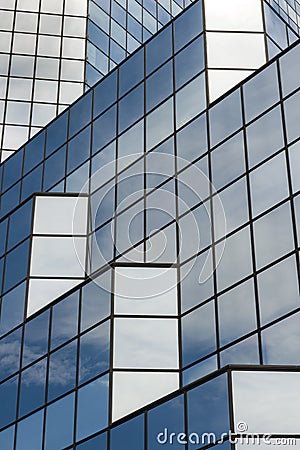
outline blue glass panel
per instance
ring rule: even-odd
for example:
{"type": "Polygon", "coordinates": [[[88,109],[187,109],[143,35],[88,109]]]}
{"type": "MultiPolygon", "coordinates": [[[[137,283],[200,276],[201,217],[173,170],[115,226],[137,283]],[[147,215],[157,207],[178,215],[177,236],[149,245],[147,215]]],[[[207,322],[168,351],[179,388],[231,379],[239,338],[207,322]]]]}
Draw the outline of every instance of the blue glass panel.
{"type": "Polygon", "coordinates": [[[266,30],[267,34],[280,46],[282,50],[286,48],[288,44],[287,40],[287,36],[286,27],[285,23],[281,20],[277,16],[268,5],[264,4],[264,14],[265,18],[266,30]]]}
{"type": "Polygon", "coordinates": [[[88,21],[88,39],[92,41],[95,45],[98,44],[98,45],[102,50],[104,52],[108,55],[109,41],[109,37],[91,21],[88,21]]]}
{"type": "Polygon", "coordinates": [[[9,229],[7,251],[8,251],[22,240],[28,237],[30,233],[32,220],[32,201],[28,201],[10,216],[9,229]]]}
{"type": "Polygon", "coordinates": [[[111,303],[110,284],[110,270],[103,275],[104,276],[99,277],[99,281],[96,280],[91,282],[82,288],[81,318],[81,331],[83,331],[106,317],[110,314],[111,303]],[[101,286],[107,286],[107,289],[102,289],[101,286]],[[102,278],[105,277],[105,280],[102,278]],[[99,287],[98,282],[100,285],[99,287]]]}
{"type": "Polygon", "coordinates": [[[65,146],[59,150],[45,161],[44,170],[44,182],[43,191],[47,190],[54,185],[63,178],[65,174],[66,156],[66,148],[65,146]]]}
{"type": "Polygon", "coordinates": [[[91,91],[85,95],[78,101],[74,104],[70,110],[70,127],[69,136],[71,137],[91,121],[92,113],[92,95],[93,91],[91,91]]]}
{"type": "Polygon", "coordinates": [[[300,120],[300,107],[299,109],[300,101],[300,92],[298,91],[297,93],[287,99],[284,103],[285,115],[287,132],[288,138],[288,142],[292,141],[300,136],[299,122],[300,120]]]}
{"type": "Polygon", "coordinates": [[[42,131],[36,136],[26,145],[25,149],[24,162],[24,175],[43,160],[44,156],[45,144],[45,140],[46,132],[42,131]]]}
{"type": "Polygon", "coordinates": [[[272,64],[265,69],[250,80],[244,85],[245,109],[247,122],[249,121],[279,101],[279,93],[277,69],[276,64],[272,64]]]}
{"type": "Polygon", "coordinates": [[[207,150],[207,136],[206,119],[206,115],[202,115],[194,121],[181,130],[177,135],[177,147],[178,163],[178,167],[181,168],[187,164],[185,162],[180,160],[180,157],[188,162],[192,162],[197,158],[203,155],[207,150]]]}
{"type": "Polygon", "coordinates": [[[148,416],[148,450],[156,450],[161,449],[165,445],[178,450],[184,447],[179,444],[176,438],[170,436],[171,433],[176,433],[176,435],[185,431],[184,420],[184,400],[183,396],[179,396],[149,411],[148,416]]]}
{"type": "Polygon", "coordinates": [[[97,116],[106,109],[113,103],[117,100],[117,76],[118,72],[117,73],[117,69],[99,83],[94,89],[94,108],[93,117],[97,116]]]}
{"type": "Polygon", "coordinates": [[[77,419],[77,439],[79,440],[106,427],[108,422],[108,395],[109,377],[105,376],[93,382],[78,390],[77,419]]]}
{"type": "Polygon", "coordinates": [[[83,165],[81,166],[71,174],[70,175],[66,177],[66,192],[71,192],[76,193],[81,192],[88,193],[88,190],[89,186],[88,186],[90,162],[88,161],[83,165]]]}
{"type": "Polygon", "coordinates": [[[282,321],[271,327],[266,329],[262,332],[263,350],[263,360],[264,364],[285,365],[300,365],[300,314],[298,313],[282,321]]]}
{"type": "Polygon", "coordinates": [[[45,450],[61,449],[69,445],[73,442],[74,414],[74,393],[69,395],[49,406],[47,410],[46,423],[45,450]]]}
{"type": "Polygon", "coordinates": [[[93,136],[92,151],[94,155],[99,149],[103,147],[107,144],[115,137],[116,133],[116,107],[113,107],[93,122],[93,136]]]}
{"type": "MultiPolygon", "coordinates": [[[[189,433],[197,432],[201,437],[205,432],[208,439],[207,433],[214,433],[217,439],[223,433],[228,433],[229,427],[229,411],[228,398],[227,377],[226,373],[188,392],[188,429],[189,433]]],[[[189,449],[195,448],[195,445],[189,443],[189,449]]],[[[203,446],[208,444],[209,442],[200,442],[203,446]]]]}
{"type": "Polygon", "coordinates": [[[200,379],[209,374],[210,374],[215,371],[218,367],[217,356],[215,355],[204,360],[199,363],[194,365],[188,369],[186,369],[183,373],[183,385],[187,385],[195,381],[200,379]]]}
{"type": "Polygon", "coordinates": [[[280,59],[281,77],[282,83],[282,87],[284,96],[288,94],[299,87],[298,67],[300,59],[300,46],[298,45],[289,51],[284,55],[280,59]]]}
{"type": "Polygon", "coordinates": [[[203,357],[216,350],[216,341],[215,318],[214,302],[212,301],[207,304],[199,308],[186,316],[182,320],[183,353],[183,362],[184,366],[194,361],[203,357]]]}
{"type": "Polygon", "coordinates": [[[196,116],[200,114],[206,107],[205,75],[201,74],[196,78],[177,92],[176,96],[176,127],[179,128],[196,116]]]}
{"type": "Polygon", "coordinates": [[[15,427],[13,426],[1,432],[0,433],[0,448],[2,449],[9,450],[13,450],[14,442],[14,432],[15,427]]]}
{"type": "Polygon", "coordinates": [[[172,28],[169,24],[169,26],[163,30],[149,42],[146,48],[146,73],[149,74],[164,62],[171,56],[172,52],[172,28]]]}
{"type": "Polygon", "coordinates": [[[79,450],[96,450],[94,449],[101,450],[107,450],[107,435],[108,434],[104,433],[94,438],[90,439],[82,444],[78,445],[77,445],[76,449],[79,450]]]}
{"type": "Polygon", "coordinates": [[[77,345],[77,341],[73,341],[50,355],[49,373],[48,386],[48,400],[52,400],[57,397],[74,388],[76,379],[76,367],[77,345]]]}
{"type": "Polygon", "coordinates": [[[26,199],[27,198],[34,193],[39,192],[41,192],[42,188],[42,177],[43,165],[41,164],[35,169],[22,179],[22,200],[26,199]]]}
{"type": "Polygon", "coordinates": [[[28,239],[12,251],[6,256],[6,265],[4,283],[4,289],[5,291],[11,288],[26,277],[28,272],[28,265],[29,243],[29,239],[28,239]]]}
{"type": "Polygon", "coordinates": [[[189,46],[179,53],[175,58],[175,73],[176,89],[180,88],[184,84],[204,69],[204,48],[203,37],[201,37],[192,42],[189,46]]]}
{"type": "Polygon", "coordinates": [[[0,367],[0,381],[11,375],[15,372],[19,370],[20,362],[21,338],[21,328],[8,335],[0,341],[1,366],[0,367]]]}
{"type": "Polygon", "coordinates": [[[91,272],[98,269],[112,260],[113,256],[113,242],[112,238],[114,230],[114,225],[112,221],[106,225],[98,230],[96,232],[92,237],[91,248],[91,272]]]}
{"type": "MultiPolygon", "coordinates": [[[[130,57],[120,66],[120,97],[124,94],[130,89],[137,84],[143,79],[144,75],[144,48],[141,48],[140,50],[130,57]]],[[[131,17],[129,20],[133,20],[131,17]]]]}
{"type": "Polygon", "coordinates": [[[7,190],[9,187],[20,179],[22,174],[22,167],[24,150],[21,151],[15,152],[12,157],[7,160],[4,165],[3,181],[2,190],[3,191],[7,190]]]}
{"type": "Polygon", "coordinates": [[[121,100],[119,104],[119,131],[121,132],[126,129],[135,122],[143,115],[144,109],[144,87],[143,83],[137,87],[121,100]]]}
{"type": "Polygon", "coordinates": [[[173,78],[172,61],[166,64],[147,79],[146,86],[146,104],[147,112],[156,106],[160,103],[172,93],[173,89],[173,78]]]}
{"type": "Polygon", "coordinates": [[[11,422],[15,420],[16,416],[17,389],[18,387],[18,377],[15,377],[0,385],[0,404],[5,406],[5,408],[0,408],[0,428],[1,428],[7,425],[11,422]]]}
{"type": "Polygon", "coordinates": [[[85,73],[86,81],[87,85],[90,87],[94,86],[103,76],[101,73],[88,63],[86,63],[86,75],[85,73]]]}
{"type": "Polygon", "coordinates": [[[22,322],[24,318],[24,309],[26,290],[26,281],[11,291],[6,295],[2,297],[1,313],[0,334],[4,334],[22,322]]]}
{"type": "Polygon", "coordinates": [[[19,202],[20,193],[20,189],[21,183],[19,182],[10,189],[4,194],[2,195],[1,202],[1,215],[3,216],[9,212],[13,208],[17,206],[19,202]]]}
{"type": "Polygon", "coordinates": [[[23,371],[21,375],[20,401],[19,408],[19,414],[21,417],[43,405],[45,401],[45,390],[46,376],[47,362],[46,358],[38,363],[23,371]]]}
{"type": "Polygon", "coordinates": [[[26,419],[18,423],[17,436],[16,450],[28,450],[29,447],[31,450],[40,450],[42,447],[43,423],[44,413],[43,411],[39,411],[26,419]]]}
{"type": "Polygon", "coordinates": [[[76,335],[78,331],[78,318],[79,296],[79,291],[77,291],[65,299],[56,304],[53,308],[52,320],[51,341],[51,349],[56,347],[67,341],[76,335]]]}
{"type": "Polygon", "coordinates": [[[0,223],[0,256],[2,256],[4,254],[6,246],[7,230],[8,221],[7,219],[1,222],[0,223]]]}
{"type": "Polygon", "coordinates": [[[221,358],[221,365],[225,366],[229,364],[260,364],[260,363],[257,334],[236,344],[230,347],[225,350],[220,354],[221,358]]]}
{"type": "Polygon", "coordinates": [[[110,44],[110,58],[117,64],[119,63],[125,58],[126,54],[125,50],[111,39],[110,44]]]}
{"type": "Polygon", "coordinates": [[[127,421],[123,424],[116,427],[111,430],[111,435],[110,450],[118,450],[124,447],[124,443],[126,443],[126,447],[131,450],[144,450],[144,416],[142,415],[132,420],[127,421]]]}
{"type": "Polygon", "coordinates": [[[242,126],[242,115],[240,93],[238,89],[231,94],[223,99],[222,102],[217,103],[214,107],[210,109],[210,127],[211,145],[214,146],[221,141],[227,137],[242,126]]]}
{"type": "Polygon", "coordinates": [[[25,326],[24,342],[23,353],[23,367],[37,359],[47,353],[48,347],[49,318],[49,310],[48,310],[28,322],[25,326]]]}
{"type": "Polygon", "coordinates": [[[90,141],[91,129],[92,128],[88,127],[80,133],[73,139],[69,141],[68,145],[67,168],[68,173],[77,167],[87,159],[89,158],[90,154],[90,141]]]}
{"type": "Polygon", "coordinates": [[[80,349],[79,372],[79,382],[82,383],[100,374],[109,368],[110,346],[109,344],[110,340],[110,323],[107,322],[87,333],[80,338],[80,349]]]}
{"type": "Polygon", "coordinates": [[[202,2],[198,1],[186,11],[181,16],[176,19],[174,23],[175,35],[175,51],[177,51],[181,48],[196,36],[202,32],[203,28],[202,6],[202,2]]]}
{"type": "Polygon", "coordinates": [[[48,156],[55,150],[66,142],[67,138],[68,124],[68,111],[63,114],[53,122],[51,124],[47,129],[46,150],[46,155],[48,156]]]}

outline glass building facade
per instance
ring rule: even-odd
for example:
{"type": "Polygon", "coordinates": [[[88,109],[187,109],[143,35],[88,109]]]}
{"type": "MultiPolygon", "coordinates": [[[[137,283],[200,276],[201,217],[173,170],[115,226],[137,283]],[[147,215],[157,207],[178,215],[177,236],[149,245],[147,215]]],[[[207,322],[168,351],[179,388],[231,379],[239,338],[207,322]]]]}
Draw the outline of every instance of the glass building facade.
{"type": "MultiPolygon", "coordinates": [[[[164,23],[175,11],[168,2],[157,2],[154,17],[164,28],[113,69],[108,61],[119,62],[107,53],[107,75],[30,140],[1,164],[0,276],[1,280],[0,350],[0,448],[6,450],[115,449],[155,449],[167,444],[176,448],[195,449],[215,445],[236,448],[244,445],[219,436],[230,431],[277,435],[286,439],[297,432],[297,405],[299,394],[300,316],[299,279],[299,182],[300,94],[299,75],[300,45],[291,7],[297,8],[297,1],[286,10],[289,16],[284,18],[274,3],[248,0],[243,4],[253,11],[244,22],[233,8],[230,18],[219,0],[196,0],[169,23],[164,23]],[[215,442],[201,441],[202,433],[215,433],[215,442]],[[263,418],[255,419],[257,409],[265,407],[263,418]]],[[[120,39],[112,34],[112,9],[104,20],[110,20],[108,39],[120,39]]],[[[122,33],[130,33],[129,2],[125,29],[122,33]]],[[[88,58],[90,74],[100,68],[88,58]]],[[[100,42],[100,32],[86,46],[100,42]]]]}

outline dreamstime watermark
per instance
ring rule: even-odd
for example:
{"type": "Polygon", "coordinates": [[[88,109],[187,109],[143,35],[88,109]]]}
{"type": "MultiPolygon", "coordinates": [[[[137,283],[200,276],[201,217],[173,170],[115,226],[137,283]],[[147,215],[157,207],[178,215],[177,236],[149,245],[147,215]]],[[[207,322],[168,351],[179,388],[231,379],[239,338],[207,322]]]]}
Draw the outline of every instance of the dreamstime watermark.
{"type": "Polygon", "coordinates": [[[274,436],[272,434],[252,433],[247,433],[248,425],[244,422],[239,422],[236,427],[236,433],[230,430],[219,435],[213,432],[198,433],[194,432],[187,434],[183,432],[170,432],[166,427],[161,432],[157,434],[156,439],[158,443],[163,446],[168,445],[184,445],[206,446],[218,444],[222,444],[228,441],[228,443],[249,446],[257,445],[284,446],[297,446],[297,439],[294,437],[285,435],[279,436],[278,435],[274,436]]]}
{"type": "MultiPolygon", "coordinates": [[[[218,244],[218,248],[213,257],[210,241],[206,242],[208,230],[212,228],[211,196],[213,196],[213,204],[215,231],[219,237],[226,237],[226,217],[221,200],[206,174],[196,165],[177,157],[177,168],[180,174],[175,175],[174,155],[157,152],[150,152],[144,160],[144,154],[134,154],[119,158],[104,165],[96,171],[83,187],[81,193],[91,192],[90,199],[89,240],[90,275],[93,271],[93,266],[97,269],[119,261],[128,265],[141,264],[161,267],[165,263],[165,270],[160,273],[149,270],[144,271],[145,281],[151,279],[155,288],[151,293],[151,298],[174,289],[174,281],[165,284],[165,273],[169,268],[176,267],[179,260],[181,265],[176,284],[188,276],[196,261],[195,257],[206,244],[208,248],[198,273],[198,284],[203,284],[209,279],[220,262],[225,248],[225,239],[218,244]]],[[[109,292],[112,286],[106,283],[106,278],[100,276],[93,281],[109,292]]],[[[80,203],[75,209],[73,224],[81,213],[80,203]]],[[[79,255],[78,241],[74,238],[73,242],[76,253],[79,255]]],[[[118,296],[123,296],[119,289],[118,296]]]]}

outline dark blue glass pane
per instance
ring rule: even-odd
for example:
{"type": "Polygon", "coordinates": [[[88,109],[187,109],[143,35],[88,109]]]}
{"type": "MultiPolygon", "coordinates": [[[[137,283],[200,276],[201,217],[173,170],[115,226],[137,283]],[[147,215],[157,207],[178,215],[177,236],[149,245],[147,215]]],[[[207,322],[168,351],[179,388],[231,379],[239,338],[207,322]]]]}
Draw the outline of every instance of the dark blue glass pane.
{"type": "Polygon", "coordinates": [[[22,151],[15,152],[14,155],[5,162],[4,167],[3,180],[2,191],[6,190],[21,178],[22,174],[23,155],[24,151],[25,150],[20,150],[22,151]]]}
{"type": "Polygon", "coordinates": [[[109,38],[103,31],[92,22],[88,20],[88,36],[89,40],[95,44],[95,45],[100,43],[101,48],[104,53],[108,54],[109,38]]]}
{"type": "Polygon", "coordinates": [[[154,70],[169,58],[172,54],[172,26],[169,26],[162,31],[149,42],[146,48],[146,70],[147,74],[151,73],[154,70]]]}
{"type": "Polygon", "coordinates": [[[186,48],[177,55],[175,59],[175,71],[176,89],[180,88],[184,84],[204,69],[204,47],[203,36],[197,39],[186,48]]]}
{"type": "Polygon", "coordinates": [[[25,326],[24,342],[23,353],[23,367],[37,359],[47,353],[48,347],[49,318],[49,309],[32,320],[30,320],[25,326]]]}
{"type": "Polygon", "coordinates": [[[109,322],[107,322],[84,335],[80,339],[80,351],[79,374],[79,382],[82,383],[100,374],[109,368],[110,345],[110,329],[109,322]]]}
{"type": "Polygon", "coordinates": [[[148,416],[148,450],[159,450],[165,445],[178,450],[184,447],[179,444],[176,438],[172,440],[171,433],[176,433],[177,436],[185,431],[184,420],[184,400],[183,396],[179,396],[149,411],[148,416]]]}
{"type": "Polygon", "coordinates": [[[4,289],[5,291],[11,288],[26,277],[28,272],[28,266],[29,244],[29,239],[12,251],[7,255],[6,259],[6,263],[4,285],[4,289]]]}
{"type": "Polygon", "coordinates": [[[94,112],[93,117],[97,116],[106,109],[113,103],[117,100],[117,70],[113,72],[99,83],[94,90],[94,112]]]}
{"type": "Polygon", "coordinates": [[[23,178],[22,185],[22,200],[26,199],[27,198],[34,193],[39,192],[41,192],[42,184],[42,172],[43,166],[42,164],[39,166],[23,178]]]}
{"type": "Polygon", "coordinates": [[[11,209],[15,207],[19,204],[20,190],[21,183],[19,182],[10,189],[4,194],[2,195],[1,202],[1,214],[2,216],[8,213],[11,209]]]}
{"type": "Polygon", "coordinates": [[[78,318],[79,296],[79,290],[65,299],[56,304],[53,308],[52,319],[51,342],[51,349],[56,347],[67,341],[76,335],[78,331],[78,318]]]}
{"type": "Polygon", "coordinates": [[[210,127],[211,145],[213,146],[224,139],[242,126],[242,115],[240,93],[238,89],[213,107],[210,111],[210,127]]]}
{"type": "Polygon", "coordinates": [[[64,146],[60,150],[50,157],[45,161],[44,172],[44,185],[42,189],[47,190],[55,185],[59,181],[63,178],[65,174],[66,156],[66,147],[64,146]]]}
{"type": "Polygon", "coordinates": [[[7,219],[1,222],[0,223],[0,256],[2,256],[5,251],[6,245],[7,232],[7,228],[8,220],[7,219]]]}
{"type": "Polygon", "coordinates": [[[31,228],[32,216],[32,201],[27,202],[10,216],[9,228],[8,241],[8,245],[7,250],[9,250],[17,244],[22,240],[29,236],[31,228]]]}
{"type": "Polygon", "coordinates": [[[66,112],[58,118],[49,126],[47,130],[46,149],[46,156],[50,155],[52,152],[65,143],[67,139],[68,123],[68,112],[66,112]]]}
{"type": "Polygon", "coordinates": [[[93,147],[92,153],[95,154],[97,150],[105,146],[110,141],[115,137],[116,133],[116,107],[113,107],[93,122],[93,143],[92,145],[93,147]]]}
{"type": "Polygon", "coordinates": [[[103,76],[101,73],[88,63],[86,63],[86,75],[85,73],[86,81],[87,85],[90,87],[94,86],[103,76]]]}
{"type": "Polygon", "coordinates": [[[11,291],[6,295],[2,297],[1,311],[0,334],[4,334],[22,322],[24,318],[24,310],[26,290],[26,281],[11,291]]]}
{"type": "Polygon", "coordinates": [[[0,342],[0,352],[1,356],[0,375],[0,380],[2,380],[19,370],[20,362],[21,338],[21,330],[20,328],[15,331],[4,338],[0,342]]]}
{"type": "Polygon", "coordinates": [[[119,131],[121,132],[127,128],[139,119],[143,115],[144,109],[144,86],[145,85],[141,84],[121,100],[119,104],[119,131]]]}
{"type": "Polygon", "coordinates": [[[74,104],[70,110],[70,130],[69,132],[71,137],[91,121],[92,113],[92,95],[93,91],[91,91],[84,96],[78,101],[74,104]]]}
{"type": "Polygon", "coordinates": [[[143,79],[144,75],[144,48],[142,48],[124,63],[120,67],[120,97],[124,94],[130,89],[137,84],[143,79]]]}
{"type": "Polygon", "coordinates": [[[46,423],[45,450],[61,449],[69,445],[73,442],[74,414],[74,393],[49,406],[47,410],[46,423]]]}
{"type": "Polygon", "coordinates": [[[49,373],[48,386],[48,400],[50,401],[59,396],[74,388],[76,379],[76,366],[77,344],[77,340],[67,345],[56,351],[50,355],[49,373]]]}
{"type": "Polygon", "coordinates": [[[147,79],[146,88],[146,98],[147,112],[163,101],[166,98],[173,92],[173,77],[172,62],[169,62],[147,79]]]}
{"type": "Polygon", "coordinates": [[[24,174],[25,174],[43,160],[44,155],[45,139],[45,135],[46,135],[45,131],[42,131],[27,144],[25,148],[24,163],[24,174]]]}
{"type": "Polygon", "coordinates": [[[126,443],[126,448],[133,450],[144,450],[144,416],[142,415],[136,418],[116,427],[111,430],[111,443],[110,450],[119,450],[120,448],[124,448],[124,443],[126,443]]]}
{"type": "Polygon", "coordinates": [[[99,280],[99,286],[96,280],[91,282],[82,288],[81,318],[81,331],[83,331],[106,317],[110,314],[111,300],[111,295],[109,289],[102,289],[100,286],[106,286],[110,286],[110,272],[106,272],[103,276],[107,278],[102,283],[102,276],[99,280]]]}
{"type": "Polygon", "coordinates": [[[109,377],[105,376],[93,382],[78,390],[77,419],[77,439],[79,440],[106,427],[108,422],[108,393],[109,377]]]}
{"type": "MultiPolygon", "coordinates": [[[[196,432],[201,438],[206,433],[213,433],[217,439],[224,433],[228,433],[229,427],[229,413],[228,398],[227,375],[224,374],[188,392],[188,434],[196,432]]],[[[195,445],[190,443],[188,449],[192,449],[196,447],[195,445]]],[[[200,442],[203,446],[209,444],[209,442],[204,443],[200,442]]]]}
{"type": "Polygon", "coordinates": [[[203,29],[202,6],[202,2],[198,1],[186,11],[179,17],[175,20],[174,24],[175,34],[175,41],[174,50],[177,51],[190,41],[194,37],[201,33],[203,29]]]}
{"type": "Polygon", "coordinates": [[[90,141],[91,129],[92,128],[88,127],[80,133],[73,139],[69,141],[68,146],[67,169],[68,173],[77,167],[89,158],[90,154],[90,141]]]}
{"type": "Polygon", "coordinates": [[[5,406],[5,408],[1,407],[0,410],[0,428],[1,428],[7,425],[11,422],[15,420],[16,416],[17,389],[18,387],[18,378],[16,377],[0,385],[0,404],[5,406]]]}
{"type": "Polygon", "coordinates": [[[43,424],[44,415],[44,411],[42,410],[30,416],[26,419],[18,423],[17,437],[16,450],[26,450],[29,448],[32,450],[39,450],[42,446],[43,424]]]}
{"type": "Polygon", "coordinates": [[[177,144],[178,166],[180,168],[184,167],[188,163],[192,162],[197,158],[203,155],[207,150],[207,136],[206,119],[206,115],[204,114],[184,128],[177,134],[177,144]]]}
{"type": "Polygon", "coordinates": [[[22,372],[21,377],[20,406],[19,404],[19,415],[23,416],[37,408],[43,405],[45,400],[45,391],[46,375],[47,361],[48,360],[44,359],[36,364],[32,366],[28,369],[22,372]]]}
{"type": "Polygon", "coordinates": [[[0,433],[0,448],[7,450],[13,450],[14,442],[14,431],[15,427],[13,426],[5,430],[0,433]]]}
{"type": "Polygon", "coordinates": [[[107,450],[107,434],[105,433],[90,439],[82,444],[78,445],[75,450],[96,450],[94,449],[101,450],[107,450]]]}

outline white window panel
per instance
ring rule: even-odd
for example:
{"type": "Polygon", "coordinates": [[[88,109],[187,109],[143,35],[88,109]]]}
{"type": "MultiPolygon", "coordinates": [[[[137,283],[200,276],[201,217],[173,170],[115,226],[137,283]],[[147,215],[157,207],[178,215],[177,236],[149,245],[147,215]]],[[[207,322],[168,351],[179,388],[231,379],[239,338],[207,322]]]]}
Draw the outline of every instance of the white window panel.
{"type": "Polygon", "coordinates": [[[3,147],[7,149],[17,149],[28,140],[28,136],[29,128],[24,126],[25,127],[17,126],[12,126],[6,125],[4,128],[4,140],[3,147]]]}
{"type": "Polygon", "coordinates": [[[38,12],[39,8],[39,0],[18,0],[17,6],[17,10],[32,11],[38,12]]]}
{"type": "Polygon", "coordinates": [[[209,97],[211,102],[215,100],[248,76],[254,71],[231,70],[229,69],[227,70],[208,70],[209,90],[209,97]]]}
{"type": "Polygon", "coordinates": [[[7,30],[11,31],[13,27],[13,16],[15,15],[12,13],[14,12],[1,10],[0,15],[0,29],[3,30],[7,30]]]}
{"type": "Polygon", "coordinates": [[[33,108],[32,123],[33,126],[44,126],[52,120],[56,115],[56,105],[44,104],[33,104],[33,108]]]}
{"type": "Polygon", "coordinates": [[[84,39],[70,38],[63,38],[63,49],[62,56],[66,58],[83,59],[84,59],[85,51],[85,41],[84,39]]]}
{"type": "Polygon", "coordinates": [[[15,33],[14,35],[13,50],[14,53],[29,54],[35,54],[36,42],[36,35],[32,34],[27,34],[15,33]]]}
{"type": "Polygon", "coordinates": [[[60,54],[60,50],[61,38],[54,36],[46,36],[40,35],[38,39],[38,55],[41,56],[51,56],[58,57],[60,54]]]}
{"type": "Polygon", "coordinates": [[[176,373],[164,373],[154,372],[148,373],[142,372],[138,373],[134,372],[113,372],[113,395],[112,416],[112,420],[115,421],[128,414],[174,391],[179,388],[179,375],[176,373]]]}
{"type": "Polygon", "coordinates": [[[57,99],[57,93],[58,83],[55,81],[51,81],[37,80],[35,81],[34,96],[34,101],[47,102],[55,103],[57,99]]]}
{"type": "Polygon", "coordinates": [[[42,12],[58,14],[62,14],[63,10],[63,0],[42,0],[41,5],[41,10],[42,12]]]}
{"type": "Polygon", "coordinates": [[[87,16],[87,0],[65,0],[65,11],[64,9],[65,14],[87,16]]]}
{"type": "Polygon", "coordinates": [[[228,33],[218,33],[212,32],[207,34],[208,68],[229,68],[254,69],[263,65],[266,61],[264,34],[228,33]]]}
{"type": "Polygon", "coordinates": [[[76,100],[77,98],[83,94],[83,85],[84,84],[80,83],[61,82],[60,85],[60,93],[59,102],[65,104],[69,104],[76,100]]]}
{"type": "Polygon", "coordinates": [[[38,57],[37,60],[36,73],[36,77],[39,78],[54,79],[58,79],[59,69],[59,59],[53,58],[48,58],[38,57]]]}
{"type": "Polygon", "coordinates": [[[15,27],[15,31],[21,31],[36,33],[37,31],[38,15],[35,13],[29,13],[17,12],[16,17],[15,27]]]}
{"type": "Polygon", "coordinates": [[[15,0],[0,0],[0,8],[11,9],[15,9],[15,0]]]}
{"type": "Polygon", "coordinates": [[[33,76],[34,62],[34,57],[30,56],[13,55],[12,58],[10,73],[11,76],[16,76],[31,77],[33,76]]]}
{"type": "Polygon", "coordinates": [[[259,31],[263,32],[263,22],[261,0],[205,0],[205,10],[206,26],[207,30],[248,31],[259,31]]]}
{"type": "Polygon", "coordinates": [[[61,31],[62,25],[62,16],[57,15],[53,15],[41,14],[40,16],[39,33],[42,33],[56,35],[60,35],[62,30],[61,31]]]}
{"type": "Polygon", "coordinates": [[[9,56],[9,55],[0,54],[0,75],[6,75],[8,74],[9,56]]]}
{"type": "Polygon", "coordinates": [[[63,35],[66,36],[81,37],[85,37],[86,23],[86,19],[77,17],[65,17],[64,20],[64,24],[63,35]]]}
{"type": "Polygon", "coordinates": [[[11,124],[22,125],[29,125],[31,103],[19,102],[8,102],[7,105],[6,118],[6,122],[11,124]]]}
{"type": "Polygon", "coordinates": [[[142,369],[146,368],[159,369],[177,369],[179,365],[178,354],[178,319],[143,319],[139,318],[135,319],[127,318],[116,318],[114,324],[114,360],[113,364],[115,368],[137,368],[142,369]]]}
{"type": "Polygon", "coordinates": [[[71,278],[84,276],[86,238],[59,237],[34,237],[32,242],[31,265],[31,276],[50,277],[59,277],[63,276],[71,278]]]}
{"type": "MultiPolygon", "coordinates": [[[[4,112],[4,108],[5,102],[0,100],[0,122],[3,122],[4,112]]],[[[0,134],[1,136],[3,135],[1,134],[0,134]]],[[[2,129],[1,130],[2,132],[2,129]]]]}
{"type": "Polygon", "coordinates": [[[83,82],[84,80],[84,61],[68,60],[62,60],[61,73],[61,79],[65,81],[76,81],[83,82]]]}
{"type": "Polygon", "coordinates": [[[5,77],[0,77],[0,98],[1,98],[5,99],[6,97],[7,82],[7,78],[5,77]]]}
{"type": "Polygon", "coordinates": [[[52,197],[44,196],[37,196],[36,198],[33,233],[36,234],[75,234],[86,235],[87,231],[87,215],[88,201],[87,197],[74,197],[56,196],[52,197]]]}
{"type": "Polygon", "coordinates": [[[46,306],[58,297],[63,294],[77,285],[81,282],[80,280],[66,279],[30,279],[29,284],[27,316],[28,317],[38,311],[42,308],[46,306]]]}
{"type": "MultiPolygon", "coordinates": [[[[9,32],[0,32],[0,51],[3,52],[10,53],[11,38],[12,34],[9,32]]],[[[1,16],[1,12],[0,14],[1,16]]]]}
{"type": "Polygon", "coordinates": [[[137,267],[117,267],[115,270],[115,287],[114,291],[115,311],[116,314],[157,315],[177,315],[177,273],[176,269],[169,268],[137,267]]]}

